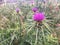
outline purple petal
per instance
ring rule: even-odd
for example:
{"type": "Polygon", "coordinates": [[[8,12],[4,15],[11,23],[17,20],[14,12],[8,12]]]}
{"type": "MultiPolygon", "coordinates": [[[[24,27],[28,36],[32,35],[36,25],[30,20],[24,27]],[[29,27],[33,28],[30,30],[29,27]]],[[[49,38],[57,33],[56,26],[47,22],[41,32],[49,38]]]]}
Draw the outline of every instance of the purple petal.
{"type": "Polygon", "coordinates": [[[36,21],[41,21],[45,19],[45,17],[43,13],[35,13],[33,17],[33,20],[36,21]]]}

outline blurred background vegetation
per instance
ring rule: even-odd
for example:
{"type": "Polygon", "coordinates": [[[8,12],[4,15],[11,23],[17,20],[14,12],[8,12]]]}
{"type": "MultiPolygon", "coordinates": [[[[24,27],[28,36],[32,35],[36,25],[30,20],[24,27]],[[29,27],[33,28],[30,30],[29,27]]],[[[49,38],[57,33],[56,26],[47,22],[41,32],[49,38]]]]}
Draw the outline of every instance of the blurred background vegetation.
{"type": "Polygon", "coordinates": [[[47,0],[49,1],[45,0],[13,0],[15,1],[9,0],[10,1],[5,0],[1,0],[0,3],[0,45],[60,45],[59,42],[60,44],[60,1],[58,0],[47,0]],[[42,22],[42,26],[40,25],[38,26],[40,26],[39,30],[36,26],[37,26],[36,23],[32,18],[32,17],[34,13],[32,10],[33,7],[38,7],[40,12],[44,12],[44,13],[46,17],[46,19],[42,22]],[[16,11],[16,8],[19,8],[20,9],[18,14],[16,11]]]}

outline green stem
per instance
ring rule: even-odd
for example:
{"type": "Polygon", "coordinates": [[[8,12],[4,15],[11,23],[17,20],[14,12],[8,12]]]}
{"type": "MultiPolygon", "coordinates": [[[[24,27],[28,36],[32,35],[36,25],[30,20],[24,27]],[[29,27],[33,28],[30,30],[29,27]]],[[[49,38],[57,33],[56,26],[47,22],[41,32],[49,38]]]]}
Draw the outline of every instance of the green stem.
{"type": "MultiPolygon", "coordinates": [[[[36,36],[35,45],[37,45],[38,39],[38,28],[37,28],[36,32],[36,36]]],[[[36,25],[38,26],[38,24],[36,25]]]]}
{"type": "Polygon", "coordinates": [[[46,45],[45,37],[43,27],[41,27],[43,39],[43,45],[46,45]]]}

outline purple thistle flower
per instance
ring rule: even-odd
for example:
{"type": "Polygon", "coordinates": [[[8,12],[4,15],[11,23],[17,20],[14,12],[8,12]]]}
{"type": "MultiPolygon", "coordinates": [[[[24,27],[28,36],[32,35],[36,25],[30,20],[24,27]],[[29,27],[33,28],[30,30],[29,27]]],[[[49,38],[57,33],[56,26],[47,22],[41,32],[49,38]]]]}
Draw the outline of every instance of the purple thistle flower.
{"type": "Polygon", "coordinates": [[[18,14],[20,9],[18,7],[17,9],[16,7],[16,11],[18,14]]]}
{"type": "Polygon", "coordinates": [[[35,13],[33,17],[33,20],[36,21],[41,21],[45,19],[44,13],[38,12],[39,13],[35,13]]]}
{"type": "Polygon", "coordinates": [[[35,7],[33,8],[32,9],[33,13],[34,12],[38,11],[38,9],[39,8],[35,7]]]}

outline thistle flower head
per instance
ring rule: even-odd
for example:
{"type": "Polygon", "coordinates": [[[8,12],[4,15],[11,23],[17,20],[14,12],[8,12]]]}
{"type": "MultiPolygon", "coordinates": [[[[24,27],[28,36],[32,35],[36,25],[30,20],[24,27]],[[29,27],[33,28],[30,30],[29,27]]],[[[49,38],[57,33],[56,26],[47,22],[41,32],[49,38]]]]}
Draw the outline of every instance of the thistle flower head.
{"type": "Polygon", "coordinates": [[[38,12],[39,13],[35,13],[33,16],[33,20],[36,21],[41,21],[45,19],[44,13],[38,12]]]}
{"type": "Polygon", "coordinates": [[[35,7],[33,8],[32,9],[33,13],[34,12],[38,11],[38,9],[39,8],[35,7]]]}
{"type": "Polygon", "coordinates": [[[18,7],[17,9],[16,7],[16,11],[18,14],[20,9],[18,7]]]}

